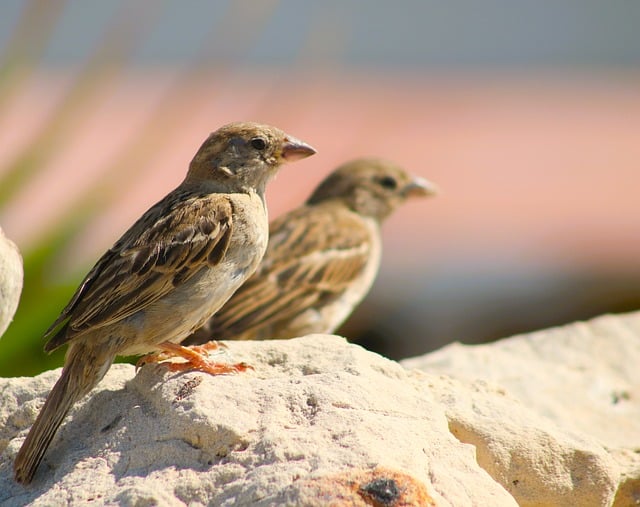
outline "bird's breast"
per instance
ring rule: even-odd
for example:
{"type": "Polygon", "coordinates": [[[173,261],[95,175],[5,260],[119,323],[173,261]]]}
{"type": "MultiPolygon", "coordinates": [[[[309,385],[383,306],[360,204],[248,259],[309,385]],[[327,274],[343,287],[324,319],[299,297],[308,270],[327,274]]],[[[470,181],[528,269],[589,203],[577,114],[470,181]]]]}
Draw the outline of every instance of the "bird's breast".
{"type": "Polygon", "coordinates": [[[200,313],[207,318],[217,311],[224,303],[257,268],[265,252],[268,241],[268,221],[266,209],[261,198],[257,195],[236,194],[232,196],[233,218],[231,237],[228,248],[220,262],[213,266],[203,269],[182,292],[191,292],[183,295],[194,299],[194,306],[201,308],[200,313]]]}
{"type": "Polygon", "coordinates": [[[233,218],[231,236],[227,250],[217,264],[204,267],[147,310],[143,325],[147,343],[158,343],[165,340],[169,335],[172,342],[179,343],[196,329],[202,326],[233,294],[256,269],[265,253],[268,240],[268,220],[265,206],[258,195],[235,194],[231,196],[233,211],[233,218]]]}

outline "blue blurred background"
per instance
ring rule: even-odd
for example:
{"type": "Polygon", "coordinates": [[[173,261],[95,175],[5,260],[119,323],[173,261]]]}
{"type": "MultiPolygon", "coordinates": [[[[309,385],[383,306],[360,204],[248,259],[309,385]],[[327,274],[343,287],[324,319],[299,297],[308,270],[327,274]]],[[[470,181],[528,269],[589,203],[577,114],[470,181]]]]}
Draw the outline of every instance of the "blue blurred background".
{"type": "Polygon", "coordinates": [[[271,217],[299,205],[329,170],[351,157],[375,155],[395,160],[413,172],[437,182],[443,191],[437,198],[406,204],[384,227],[385,252],[379,278],[370,296],[341,331],[349,338],[395,359],[420,354],[454,340],[476,343],[603,313],[637,309],[640,304],[640,218],[637,194],[640,187],[640,2],[594,0],[540,1],[329,0],[322,2],[270,1],[5,1],[0,7],[0,225],[21,247],[25,260],[25,288],[16,319],[0,342],[0,376],[30,374],[62,364],[61,352],[45,357],[41,336],[98,256],[148,207],[179,183],[195,150],[210,131],[229,121],[248,119],[272,123],[315,145],[318,155],[284,169],[267,192],[271,217]]]}

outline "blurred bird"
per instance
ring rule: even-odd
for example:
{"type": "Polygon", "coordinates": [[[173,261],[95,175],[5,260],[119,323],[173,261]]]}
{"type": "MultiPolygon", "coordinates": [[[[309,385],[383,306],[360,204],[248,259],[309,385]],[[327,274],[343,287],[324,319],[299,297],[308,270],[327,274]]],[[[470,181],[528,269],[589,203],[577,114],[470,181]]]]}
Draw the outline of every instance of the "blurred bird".
{"type": "Polygon", "coordinates": [[[433,195],[437,187],[424,179],[412,177],[400,167],[388,161],[365,158],[348,162],[337,169],[322,182],[304,205],[280,217],[271,223],[269,245],[259,268],[206,324],[184,342],[197,345],[212,340],[242,340],[285,339],[313,333],[332,333],[339,327],[366,295],[374,281],[380,264],[381,248],[380,224],[408,197],[433,195]]]}
{"type": "Polygon", "coordinates": [[[0,228],[0,338],[9,325],[17,308],[22,289],[23,281],[23,267],[21,255],[16,245],[4,235],[2,228],[0,228]]]}
{"type": "Polygon", "coordinates": [[[213,373],[239,371],[243,365],[224,365],[213,363],[200,353],[178,344],[206,321],[256,269],[266,249],[268,237],[268,222],[264,196],[265,186],[283,162],[304,158],[316,152],[313,148],[276,128],[252,123],[232,123],[211,134],[197,152],[182,183],[143,215],[94,266],[59,317],[44,335],[51,337],[44,349],[49,352],[66,343],[68,348],[61,377],[54,386],[18,454],[14,465],[15,479],[23,484],[30,482],[58,427],[74,403],[88,393],[104,376],[117,355],[133,355],[163,350],[184,357],[190,367],[213,373]]]}

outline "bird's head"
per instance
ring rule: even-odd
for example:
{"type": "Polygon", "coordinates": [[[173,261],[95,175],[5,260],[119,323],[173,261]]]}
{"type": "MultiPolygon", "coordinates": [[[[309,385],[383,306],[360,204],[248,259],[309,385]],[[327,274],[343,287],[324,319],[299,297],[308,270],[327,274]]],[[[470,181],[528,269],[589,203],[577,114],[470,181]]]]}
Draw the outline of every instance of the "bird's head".
{"type": "Polygon", "coordinates": [[[352,210],[364,216],[369,216],[381,221],[387,217],[402,203],[409,197],[422,197],[437,194],[437,187],[432,183],[422,178],[412,176],[396,164],[385,160],[374,158],[362,158],[345,163],[332,172],[317,188],[308,200],[306,204],[313,205],[330,200],[337,199],[342,201],[352,210]]]}
{"type": "Polygon", "coordinates": [[[204,142],[190,163],[189,170],[185,181],[191,183],[211,182],[221,190],[234,192],[252,189],[262,193],[267,182],[272,178],[283,163],[308,157],[316,152],[314,148],[277,128],[252,122],[236,122],[224,126],[212,133],[204,142]]]}

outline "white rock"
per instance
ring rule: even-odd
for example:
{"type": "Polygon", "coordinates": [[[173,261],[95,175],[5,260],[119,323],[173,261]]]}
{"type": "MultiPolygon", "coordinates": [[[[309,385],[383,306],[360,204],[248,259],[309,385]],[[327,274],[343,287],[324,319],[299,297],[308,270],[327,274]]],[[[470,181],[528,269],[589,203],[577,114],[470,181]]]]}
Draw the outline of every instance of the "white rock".
{"type": "MultiPolygon", "coordinates": [[[[131,365],[115,365],[92,395],[75,407],[51,446],[31,486],[24,487],[12,481],[12,461],[59,370],[33,378],[0,379],[0,505],[116,504],[123,505],[346,505],[375,505],[374,499],[386,501],[386,505],[515,506],[515,500],[476,463],[474,446],[460,442],[450,432],[441,397],[454,381],[405,370],[401,366],[337,337],[316,335],[288,341],[228,343],[233,361],[245,360],[256,369],[240,375],[215,377],[195,372],[175,374],[158,365],[147,365],[135,376],[131,365]]],[[[468,398],[463,384],[452,387],[468,398]]]]}
{"type": "Polygon", "coordinates": [[[213,377],[199,373],[172,374],[156,364],[144,367],[136,377],[129,365],[115,365],[100,386],[72,412],[46,456],[33,484],[26,488],[13,483],[11,469],[16,452],[59,371],[49,372],[32,379],[0,379],[0,505],[103,504],[138,505],[355,505],[381,505],[400,495],[395,505],[522,506],[631,506],[640,504],[640,357],[640,313],[625,316],[607,317],[475,347],[454,344],[424,357],[403,361],[411,371],[336,337],[316,335],[289,341],[229,343],[232,359],[249,361],[257,370],[242,375],[213,377]]]}
{"type": "Polygon", "coordinates": [[[511,493],[520,505],[612,505],[624,507],[640,504],[640,333],[640,313],[621,316],[606,316],[590,321],[519,336],[486,345],[467,346],[456,343],[424,356],[403,361],[403,365],[434,374],[444,374],[464,380],[477,388],[478,393],[458,387],[443,391],[438,385],[432,391],[443,403],[452,430],[462,441],[477,445],[479,463],[511,493]],[[487,382],[498,386],[521,403],[501,402],[496,390],[493,401],[486,396],[492,390],[487,382]]]}
{"type": "Polygon", "coordinates": [[[0,227],[0,338],[11,322],[17,308],[23,284],[23,271],[22,258],[16,245],[5,236],[0,227]]]}

